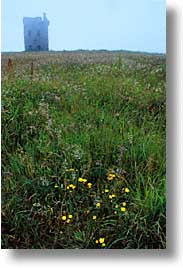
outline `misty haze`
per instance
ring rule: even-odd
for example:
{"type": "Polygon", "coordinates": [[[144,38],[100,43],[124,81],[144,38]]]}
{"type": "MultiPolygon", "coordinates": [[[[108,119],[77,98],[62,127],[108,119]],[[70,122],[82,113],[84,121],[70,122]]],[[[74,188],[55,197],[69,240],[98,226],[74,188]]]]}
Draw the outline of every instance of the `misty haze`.
{"type": "Polygon", "coordinates": [[[3,249],[166,249],[166,243],[166,29],[166,10],[165,1],[147,0],[136,1],[114,0],[70,0],[64,1],[38,0],[27,1],[19,0],[2,0],[2,44],[1,49],[2,109],[2,171],[1,244],[3,249]]]}

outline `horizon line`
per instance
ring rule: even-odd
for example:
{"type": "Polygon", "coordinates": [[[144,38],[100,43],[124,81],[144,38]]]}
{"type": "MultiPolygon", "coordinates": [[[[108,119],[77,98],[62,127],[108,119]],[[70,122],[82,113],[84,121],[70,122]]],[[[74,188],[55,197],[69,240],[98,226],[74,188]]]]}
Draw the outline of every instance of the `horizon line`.
{"type": "Polygon", "coordinates": [[[15,51],[1,51],[1,53],[40,53],[57,52],[73,52],[82,51],[84,52],[88,51],[90,52],[95,51],[118,52],[124,52],[137,53],[154,54],[161,54],[166,55],[166,51],[164,52],[160,52],[146,51],[136,50],[120,49],[103,49],[105,48],[97,49],[84,49],[81,48],[77,49],[72,49],[66,50],[68,49],[57,50],[51,49],[47,51],[27,51],[23,50],[15,51]]]}

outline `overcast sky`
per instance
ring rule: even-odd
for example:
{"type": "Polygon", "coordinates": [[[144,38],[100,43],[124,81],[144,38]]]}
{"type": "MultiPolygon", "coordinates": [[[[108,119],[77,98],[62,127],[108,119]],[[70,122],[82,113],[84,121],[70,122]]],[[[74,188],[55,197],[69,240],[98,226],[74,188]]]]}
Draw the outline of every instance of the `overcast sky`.
{"type": "Polygon", "coordinates": [[[158,52],[166,53],[166,4],[164,0],[28,0],[1,0],[2,4],[1,35],[1,51],[24,51],[23,26],[23,16],[31,17],[42,16],[45,11],[50,22],[49,31],[49,46],[50,50],[64,50],[87,49],[107,49],[111,50],[122,49],[137,51],[158,52]]]}

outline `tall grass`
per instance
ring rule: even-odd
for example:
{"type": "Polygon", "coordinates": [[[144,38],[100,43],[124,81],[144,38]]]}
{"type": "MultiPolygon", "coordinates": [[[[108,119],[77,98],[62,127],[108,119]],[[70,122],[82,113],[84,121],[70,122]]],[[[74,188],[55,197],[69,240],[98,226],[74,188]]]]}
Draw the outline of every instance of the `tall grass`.
{"type": "MultiPolygon", "coordinates": [[[[57,59],[48,64],[43,62],[38,65],[34,64],[34,73],[28,68],[25,54],[21,56],[14,56],[14,79],[8,79],[5,71],[2,80],[2,248],[140,248],[166,248],[166,213],[165,140],[165,57],[138,55],[122,55],[112,62],[97,63],[93,62],[75,64],[75,55],[72,55],[74,61],[62,63],[57,59]]],[[[30,63],[35,58],[29,54],[30,63]]],[[[40,63],[43,57],[40,53],[40,63]]],[[[92,54],[87,57],[92,59],[92,54]]],[[[2,61],[6,62],[6,56],[2,61]]]]}

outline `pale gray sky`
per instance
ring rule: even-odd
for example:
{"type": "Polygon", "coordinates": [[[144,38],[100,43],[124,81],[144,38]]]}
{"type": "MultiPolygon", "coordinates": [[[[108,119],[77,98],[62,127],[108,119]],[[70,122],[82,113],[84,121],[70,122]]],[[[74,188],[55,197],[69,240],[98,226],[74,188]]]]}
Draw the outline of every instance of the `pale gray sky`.
{"type": "Polygon", "coordinates": [[[2,0],[2,17],[1,21],[2,25],[2,38],[1,51],[24,51],[23,26],[23,17],[28,16],[32,17],[37,16],[42,16],[43,12],[47,12],[47,16],[50,21],[49,32],[49,45],[50,49],[55,50],[95,49],[108,49],[110,50],[121,49],[152,52],[166,52],[166,4],[164,0],[30,0],[2,0]]]}

